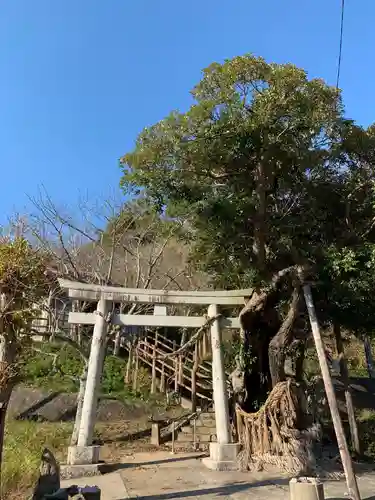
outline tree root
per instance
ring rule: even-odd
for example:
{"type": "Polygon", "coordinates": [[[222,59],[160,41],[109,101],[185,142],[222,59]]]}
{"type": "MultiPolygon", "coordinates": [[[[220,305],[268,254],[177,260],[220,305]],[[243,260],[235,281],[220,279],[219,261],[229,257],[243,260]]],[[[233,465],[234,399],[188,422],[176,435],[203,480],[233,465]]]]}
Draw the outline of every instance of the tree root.
{"type": "Polygon", "coordinates": [[[266,402],[258,412],[251,414],[244,412],[238,405],[236,409],[238,433],[243,449],[239,456],[239,465],[242,470],[261,470],[266,464],[276,466],[283,471],[295,473],[309,473],[316,468],[315,458],[312,450],[314,441],[320,437],[320,426],[315,424],[306,429],[300,430],[300,425],[299,395],[301,388],[289,381],[278,383],[271,392],[266,402]]]}

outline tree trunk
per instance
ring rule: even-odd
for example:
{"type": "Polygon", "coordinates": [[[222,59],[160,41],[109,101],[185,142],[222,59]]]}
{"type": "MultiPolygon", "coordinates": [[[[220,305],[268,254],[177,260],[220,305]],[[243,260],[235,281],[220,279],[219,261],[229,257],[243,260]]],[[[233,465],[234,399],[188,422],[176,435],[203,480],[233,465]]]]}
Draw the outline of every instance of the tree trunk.
{"type": "Polygon", "coordinates": [[[87,374],[87,364],[84,368],[80,378],[80,383],[79,390],[76,402],[76,415],[70,443],[71,446],[76,446],[78,442],[78,437],[80,426],[82,414],[82,410],[86,386],[87,374]]]}
{"type": "Polygon", "coordinates": [[[269,355],[269,362],[272,385],[273,388],[277,383],[285,380],[285,371],[284,367],[286,355],[286,349],[291,343],[293,331],[293,325],[298,313],[298,305],[300,298],[299,291],[296,287],[293,292],[292,298],[287,315],[277,333],[272,339],[269,345],[268,351],[269,355]]]}
{"type": "MultiPolygon", "coordinates": [[[[14,372],[15,368],[14,363],[16,355],[16,349],[15,342],[10,342],[3,333],[0,337],[0,380],[1,384],[0,393],[0,482],[1,480],[3,447],[5,428],[6,414],[9,402],[14,385],[14,372]]],[[[1,490],[1,482],[0,483],[0,492],[1,490]]]]}
{"type": "Polygon", "coordinates": [[[355,414],[350,385],[349,375],[346,361],[344,355],[344,351],[343,342],[341,334],[341,329],[339,324],[335,322],[333,325],[333,329],[335,338],[338,357],[340,365],[340,372],[344,387],[346,404],[352,444],[353,448],[357,455],[361,455],[360,443],[357,424],[355,414]]]}
{"type": "MultiPolygon", "coordinates": [[[[4,439],[5,429],[6,413],[7,407],[8,406],[4,406],[0,408],[0,493],[2,490],[2,459],[3,453],[4,439]]],[[[0,498],[2,496],[1,492],[0,494],[0,498]]],[[[9,403],[7,401],[6,405],[9,403]]]]}
{"type": "MultiPolygon", "coordinates": [[[[274,330],[267,329],[267,325],[261,325],[258,332],[258,328],[251,336],[251,342],[249,346],[245,344],[246,351],[250,354],[251,358],[255,358],[253,364],[249,367],[240,363],[244,370],[244,401],[239,404],[244,410],[251,413],[257,411],[262,404],[266,401],[268,393],[272,387],[270,379],[270,372],[268,351],[269,341],[274,335],[274,330]]],[[[250,338],[250,334],[246,334],[246,338],[250,338]]]]}
{"type": "Polygon", "coordinates": [[[120,352],[121,342],[121,330],[118,330],[116,333],[114,343],[114,348],[113,353],[115,356],[119,356],[120,352]]]}

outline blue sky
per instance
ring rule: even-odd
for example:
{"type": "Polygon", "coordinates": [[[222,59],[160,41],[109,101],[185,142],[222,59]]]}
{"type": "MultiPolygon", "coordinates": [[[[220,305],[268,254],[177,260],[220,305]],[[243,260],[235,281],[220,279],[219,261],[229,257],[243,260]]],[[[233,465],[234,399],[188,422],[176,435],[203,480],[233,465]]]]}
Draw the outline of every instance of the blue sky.
{"type": "MultiPolygon", "coordinates": [[[[340,22],[340,0],[236,0],[191,0],[187,2],[166,0],[2,0],[0,10],[0,164],[1,173],[0,224],[16,210],[21,211],[42,184],[54,200],[74,205],[79,195],[87,193],[91,197],[100,198],[117,186],[120,176],[117,159],[131,148],[138,131],[164,117],[172,109],[186,109],[190,102],[189,91],[199,79],[201,70],[214,61],[250,52],[276,62],[291,62],[306,69],[311,77],[322,77],[331,84],[335,84],[340,22]]],[[[345,23],[341,80],[348,115],[365,125],[375,121],[373,106],[373,85],[375,70],[373,63],[375,4],[374,0],[347,0],[345,23]]]]}

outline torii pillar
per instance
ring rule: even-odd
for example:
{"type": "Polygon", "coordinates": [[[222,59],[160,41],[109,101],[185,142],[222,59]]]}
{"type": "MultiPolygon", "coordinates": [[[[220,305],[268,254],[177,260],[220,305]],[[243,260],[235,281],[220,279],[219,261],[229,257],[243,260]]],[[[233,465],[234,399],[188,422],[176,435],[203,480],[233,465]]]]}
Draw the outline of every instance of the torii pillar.
{"type": "MultiPolygon", "coordinates": [[[[212,361],[213,398],[215,412],[217,443],[210,443],[210,456],[203,459],[203,462],[208,468],[221,471],[238,469],[237,457],[239,450],[239,443],[233,443],[229,425],[229,414],[228,399],[226,379],[224,364],[224,358],[222,348],[222,340],[220,323],[220,319],[217,319],[212,322],[211,327],[212,361]]],[[[208,317],[212,318],[218,316],[219,310],[218,305],[210,305],[208,309],[208,317]]]]}
{"type": "Polygon", "coordinates": [[[88,365],[87,378],[82,410],[77,446],[71,446],[68,450],[68,465],[93,465],[99,463],[99,458],[100,446],[93,444],[93,435],[96,417],[98,398],[98,393],[103,366],[103,361],[105,353],[107,329],[108,325],[106,320],[109,313],[111,302],[101,299],[98,303],[96,313],[96,317],[93,334],[88,365]]]}

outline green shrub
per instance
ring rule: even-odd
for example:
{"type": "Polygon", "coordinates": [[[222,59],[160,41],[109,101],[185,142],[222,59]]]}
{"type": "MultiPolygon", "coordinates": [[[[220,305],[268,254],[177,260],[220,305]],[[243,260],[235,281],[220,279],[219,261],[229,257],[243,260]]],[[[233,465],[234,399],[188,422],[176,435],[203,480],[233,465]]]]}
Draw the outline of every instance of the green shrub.
{"type": "MultiPolygon", "coordinates": [[[[38,347],[38,351],[31,349],[25,350],[21,362],[20,369],[22,381],[29,386],[46,388],[57,391],[66,392],[76,392],[79,387],[79,380],[83,367],[83,362],[80,356],[74,348],[66,344],[51,344],[47,343],[38,347]]],[[[146,368],[140,367],[138,374],[138,393],[133,394],[131,387],[126,387],[124,382],[126,366],[126,359],[122,359],[112,355],[107,355],[105,360],[101,385],[101,394],[115,397],[125,400],[134,399],[148,400],[150,388],[150,376],[146,368]]]]}
{"type": "Polygon", "coordinates": [[[6,426],[5,433],[3,462],[2,467],[1,498],[12,499],[28,498],[26,495],[34,486],[39,474],[39,469],[43,448],[48,447],[54,454],[58,452],[56,458],[61,460],[65,455],[65,449],[68,443],[72,428],[72,424],[64,423],[55,424],[53,423],[39,423],[28,421],[20,421],[8,420],[6,426]]]}
{"type": "Polygon", "coordinates": [[[375,411],[366,409],[361,411],[357,419],[360,441],[364,457],[373,462],[375,459],[375,443],[374,439],[375,431],[375,411]]]}
{"type": "Polygon", "coordinates": [[[36,351],[31,348],[26,350],[22,355],[20,369],[22,381],[28,385],[46,388],[64,392],[74,392],[78,389],[79,383],[79,379],[83,366],[82,360],[76,350],[68,345],[56,344],[44,344],[36,351]]]}
{"type": "Polygon", "coordinates": [[[115,356],[107,356],[105,360],[102,380],[101,389],[104,394],[115,394],[124,391],[124,373],[126,365],[123,359],[121,359],[115,356]]]}

